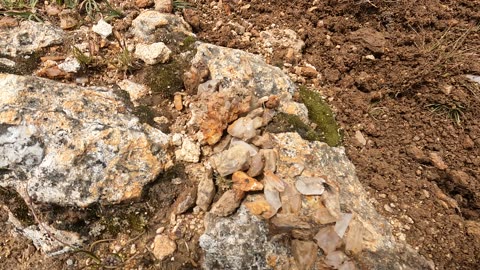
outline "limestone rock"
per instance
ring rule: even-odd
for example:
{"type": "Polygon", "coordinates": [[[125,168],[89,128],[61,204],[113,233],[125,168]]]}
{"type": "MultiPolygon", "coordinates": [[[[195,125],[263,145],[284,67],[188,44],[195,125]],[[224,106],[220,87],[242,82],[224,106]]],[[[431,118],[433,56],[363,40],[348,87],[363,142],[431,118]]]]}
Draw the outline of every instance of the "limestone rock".
{"type": "Polygon", "coordinates": [[[177,247],[175,242],[169,239],[169,237],[165,235],[161,234],[156,236],[152,244],[152,252],[156,259],[160,260],[161,261],[171,255],[176,251],[177,247]]]}
{"type": "Polygon", "coordinates": [[[241,191],[235,190],[227,190],[220,198],[217,202],[216,201],[209,212],[218,216],[222,216],[224,217],[229,215],[235,212],[236,210],[240,205],[245,194],[241,191]]]}
{"type": "Polygon", "coordinates": [[[63,40],[63,31],[51,25],[44,23],[39,23],[28,20],[20,22],[20,25],[12,28],[0,28],[0,55],[4,55],[14,57],[18,54],[28,54],[49,46],[54,45],[61,44],[63,40]]]}
{"type": "Polygon", "coordinates": [[[0,88],[4,89],[0,107],[0,166],[8,171],[0,181],[0,186],[14,187],[23,197],[27,196],[24,191],[26,186],[30,197],[40,202],[79,206],[84,207],[94,202],[115,203],[140,196],[144,185],[154,180],[172,162],[168,150],[168,136],[148,125],[139,123],[138,118],[128,112],[123,100],[108,89],[98,88],[85,88],[32,77],[0,74],[0,88]]]}
{"type": "Polygon", "coordinates": [[[155,10],[166,13],[171,13],[173,10],[173,1],[171,0],[155,0],[155,10]]]}
{"type": "MultiPolygon", "coordinates": [[[[199,239],[200,245],[205,252],[205,258],[203,264],[203,269],[235,269],[239,270],[244,269],[268,269],[267,258],[267,254],[276,255],[278,258],[278,265],[282,264],[281,256],[285,256],[288,250],[282,242],[268,237],[268,229],[266,224],[256,217],[249,214],[245,207],[241,206],[236,214],[225,218],[217,218],[215,221],[211,222],[211,226],[207,226],[204,234],[199,239]]],[[[289,266],[282,269],[291,269],[289,266]]]]}
{"type": "Polygon", "coordinates": [[[182,141],[181,148],[175,151],[176,160],[181,161],[190,162],[194,163],[199,162],[201,153],[199,144],[194,142],[187,136],[183,136],[182,141]]]}
{"type": "Polygon", "coordinates": [[[184,21],[182,17],[171,14],[163,13],[156,11],[149,10],[143,12],[132,21],[132,31],[136,38],[144,42],[150,42],[150,43],[159,41],[155,34],[169,35],[173,33],[178,33],[182,34],[186,36],[193,36],[190,26],[184,21]]]}
{"type": "Polygon", "coordinates": [[[97,24],[93,25],[92,27],[92,31],[98,34],[104,38],[106,38],[112,34],[112,31],[113,27],[102,19],[100,19],[97,24]]]}
{"type": "Polygon", "coordinates": [[[61,254],[72,250],[71,246],[72,247],[80,247],[83,241],[77,233],[70,232],[66,231],[58,230],[52,227],[47,224],[42,223],[41,225],[32,225],[25,228],[20,221],[7,209],[5,209],[8,213],[8,220],[16,229],[16,231],[20,233],[27,238],[32,240],[35,247],[45,253],[51,255],[61,254]],[[67,247],[65,244],[71,245],[67,247]],[[52,235],[56,238],[51,237],[52,235]]]}
{"type": "Polygon", "coordinates": [[[158,63],[165,63],[169,61],[171,53],[171,50],[162,42],[158,42],[151,44],[137,44],[135,49],[134,56],[140,59],[149,65],[154,65],[158,63]]]}
{"type": "Polygon", "coordinates": [[[58,65],[58,68],[66,72],[72,73],[76,73],[81,69],[81,65],[76,58],[72,57],[67,57],[64,61],[64,62],[58,65]]]}
{"type": "Polygon", "coordinates": [[[202,210],[207,211],[215,195],[216,189],[215,191],[215,186],[212,178],[210,177],[205,177],[198,183],[197,198],[196,203],[202,210]]]}
{"type": "Polygon", "coordinates": [[[236,145],[225,151],[213,156],[211,160],[212,165],[221,176],[225,176],[233,173],[237,171],[242,171],[248,169],[249,164],[250,154],[249,149],[240,145],[236,145]]]}
{"type": "Polygon", "coordinates": [[[239,85],[252,90],[254,95],[261,97],[276,94],[292,94],[295,89],[295,85],[279,68],[267,65],[262,57],[245,52],[240,50],[227,48],[204,43],[196,43],[197,53],[192,61],[192,64],[203,63],[209,68],[211,79],[224,81],[227,77],[229,81],[233,81],[239,85]]]}
{"type": "Polygon", "coordinates": [[[139,105],[138,101],[142,98],[149,94],[150,90],[145,85],[139,84],[127,79],[125,79],[117,83],[117,84],[120,88],[128,93],[130,97],[130,99],[135,106],[139,105]]]}

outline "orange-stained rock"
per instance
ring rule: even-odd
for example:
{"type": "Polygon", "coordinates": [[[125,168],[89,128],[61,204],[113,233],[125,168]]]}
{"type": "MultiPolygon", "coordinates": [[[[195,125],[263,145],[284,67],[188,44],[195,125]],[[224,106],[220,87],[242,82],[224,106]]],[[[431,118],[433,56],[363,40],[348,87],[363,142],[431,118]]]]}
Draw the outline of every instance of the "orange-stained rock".
{"type": "Polygon", "coordinates": [[[256,179],[249,176],[245,173],[241,171],[238,171],[232,174],[233,189],[237,189],[243,191],[255,191],[262,190],[263,188],[263,184],[257,181],[256,179]]]}

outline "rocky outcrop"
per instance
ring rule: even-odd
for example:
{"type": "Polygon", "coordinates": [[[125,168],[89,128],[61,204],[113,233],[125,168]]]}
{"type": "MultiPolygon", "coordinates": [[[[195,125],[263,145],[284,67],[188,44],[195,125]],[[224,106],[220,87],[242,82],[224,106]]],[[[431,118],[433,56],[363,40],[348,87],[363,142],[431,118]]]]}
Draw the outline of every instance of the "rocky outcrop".
{"type": "Polygon", "coordinates": [[[0,28],[0,55],[5,55],[13,57],[17,56],[19,54],[28,54],[49,46],[62,43],[63,39],[63,31],[60,29],[48,24],[34,22],[29,20],[20,22],[20,25],[12,29],[4,29],[0,28]]]}
{"type": "Polygon", "coordinates": [[[108,89],[98,88],[83,88],[32,77],[0,74],[0,87],[3,91],[0,107],[0,165],[4,172],[0,185],[13,187],[25,197],[30,197],[40,202],[68,205],[85,206],[95,202],[116,203],[139,196],[144,185],[154,180],[172,160],[166,150],[169,137],[158,130],[139,122],[138,118],[130,113],[123,100],[108,89]]]}
{"type": "Polygon", "coordinates": [[[320,269],[328,265],[337,269],[428,269],[429,265],[426,260],[404,244],[397,243],[392,235],[390,226],[383,217],[378,214],[368,200],[368,196],[356,176],[354,167],[341,147],[331,147],[322,142],[305,140],[297,133],[269,133],[266,128],[279,113],[294,115],[306,125],[310,125],[306,108],[292,99],[297,87],[278,69],[266,64],[261,57],[240,51],[197,42],[197,53],[192,61],[192,67],[186,75],[186,85],[197,92],[189,106],[193,113],[188,127],[198,130],[195,137],[200,143],[213,146],[213,154],[205,156],[219,178],[234,183],[212,206],[206,218],[206,230],[199,241],[205,252],[204,269],[320,269]],[[203,74],[208,74],[209,81],[202,83],[203,74]],[[317,249],[322,251],[322,256],[317,256],[317,249]]]}

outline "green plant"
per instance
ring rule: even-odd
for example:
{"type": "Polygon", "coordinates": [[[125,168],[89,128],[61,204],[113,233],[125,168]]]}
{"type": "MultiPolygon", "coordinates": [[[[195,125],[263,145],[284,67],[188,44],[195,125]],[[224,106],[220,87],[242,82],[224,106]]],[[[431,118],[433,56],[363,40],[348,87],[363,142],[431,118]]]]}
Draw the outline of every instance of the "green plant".
{"type": "Polygon", "coordinates": [[[81,65],[81,66],[85,68],[93,63],[93,57],[90,56],[83,53],[80,49],[75,46],[72,46],[72,53],[73,55],[81,65]]]}
{"type": "Polygon", "coordinates": [[[39,0],[16,0],[12,1],[8,0],[0,0],[0,14],[2,15],[18,17],[23,19],[30,20],[34,20],[42,23],[42,19],[38,16],[36,10],[36,6],[39,0]]]}
{"type": "Polygon", "coordinates": [[[191,4],[187,2],[175,0],[173,2],[173,10],[175,11],[179,11],[184,9],[193,8],[195,7],[191,4]]]}
{"type": "Polygon", "coordinates": [[[461,125],[461,120],[464,114],[465,108],[465,106],[459,103],[444,104],[440,103],[433,103],[426,106],[431,110],[431,111],[440,115],[444,115],[454,121],[455,124],[460,125],[461,125]]]}

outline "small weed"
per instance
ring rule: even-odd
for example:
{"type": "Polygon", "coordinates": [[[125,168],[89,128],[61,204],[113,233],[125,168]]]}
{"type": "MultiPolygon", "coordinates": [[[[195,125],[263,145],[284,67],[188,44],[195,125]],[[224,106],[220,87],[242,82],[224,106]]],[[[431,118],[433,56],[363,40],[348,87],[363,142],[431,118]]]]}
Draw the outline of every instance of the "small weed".
{"type": "Polygon", "coordinates": [[[213,177],[216,185],[217,186],[223,191],[225,191],[231,189],[233,183],[232,180],[228,179],[229,178],[224,177],[217,173],[214,173],[213,177]]]}
{"type": "Polygon", "coordinates": [[[454,123],[460,126],[461,124],[461,120],[464,114],[465,108],[462,104],[459,103],[445,104],[438,103],[428,104],[427,106],[430,110],[431,111],[440,115],[444,115],[454,121],[454,123]]]}
{"type": "Polygon", "coordinates": [[[30,1],[20,0],[13,1],[7,0],[0,0],[0,15],[18,17],[22,19],[28,20],[32,20],[40,22],[44,21],[37,15],[36,6],[39,0],[28,0],[30,1]]]}
{"type": "Polygon", "coordinates": [[[187,2],[175,0],[173,2],[173,10],[176,11],[180,11],[184,9],[193,8],[195,7],[191,4],[187,2]]]}
{"type": "Polygon", "coordinates": [[[84,68],[92,64],[93,60],[93,57],[90,56],[83,53],[80,49],[75,46],[72,46],[72,53],[73,55],[82,66],[84,68]]]}

